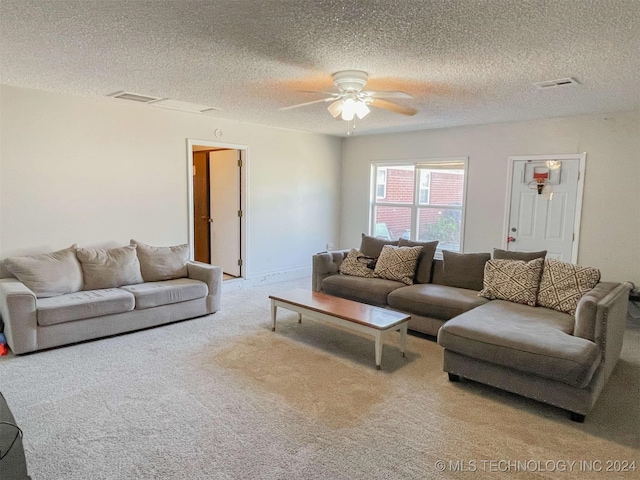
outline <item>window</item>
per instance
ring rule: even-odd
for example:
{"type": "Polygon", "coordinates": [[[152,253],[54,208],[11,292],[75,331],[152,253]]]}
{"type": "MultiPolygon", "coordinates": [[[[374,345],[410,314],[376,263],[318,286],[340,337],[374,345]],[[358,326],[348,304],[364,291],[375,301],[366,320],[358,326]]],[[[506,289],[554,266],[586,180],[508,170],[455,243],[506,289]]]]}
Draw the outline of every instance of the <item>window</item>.
{"type": "Polygon", "coordinates": [[[430,160],[405,164],[372,164],[372,178],[376,179],[374,189],[371,194],[371,222],[370,233],[375,236],[392,239],[402,238],[417,241],[439,241],[438,250],[461,251],[463,236],[463,222],[465,179],[467,158],[457,158],[442,160],[430,160]],[[383,184],[384,192],[380,191],[383,184]]]}

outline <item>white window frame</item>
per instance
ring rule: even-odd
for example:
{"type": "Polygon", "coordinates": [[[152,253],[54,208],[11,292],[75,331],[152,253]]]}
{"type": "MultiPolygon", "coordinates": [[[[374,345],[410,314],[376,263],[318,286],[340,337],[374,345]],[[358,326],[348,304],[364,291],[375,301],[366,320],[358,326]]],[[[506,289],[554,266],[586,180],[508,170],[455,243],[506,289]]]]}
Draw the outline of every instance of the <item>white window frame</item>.
{"type": "MultiPolygon", "coordinates": [[[[369,234],[374,235],[376,207],[402,207],[411,209],[411,240],[417,242],[419,215],[419,209],[430,208],[440,208],[448,210],[457,210],[461,211],[460,230],[460,244],[459,251],[464,253],[464,244],[468,175],[468,157],[448,157],[444,158],[433,158],[404,160],[374,161],[370,162],[371,182],[369,200],[369,234]],[[423,204],[419,203],[420,182],[418,173],[420,168],[446,168],[446,164],[461,164],[464,171],[462,202],[461,206],[423,204]],[[376,197],[377,186],[377,171],[382,168],[389,167],[400,167],[403,166],[414,166],[414,203],[383,202],[376,197]]],[[[441,246],[438,244],[437,257],[441,257],[441,246]]],[[[387,173],[384,180],[389,180],[387,173]]]]}
{"type": "Polygon", "coordinates": [[[385,168],[379,168],[381,169],[376,169],[376,175],[375,196],[376,200],[379,199],[384,198],[386,197],[387,187],[387,169],[385,168]],[[384,179],[382,183],[380,183],[378,176],[379,173],[384,173],[384,179]],[[383,193],[382,195],[378,195],[378,186],[379,186],[382,185],[383,187],[383,193]]]}

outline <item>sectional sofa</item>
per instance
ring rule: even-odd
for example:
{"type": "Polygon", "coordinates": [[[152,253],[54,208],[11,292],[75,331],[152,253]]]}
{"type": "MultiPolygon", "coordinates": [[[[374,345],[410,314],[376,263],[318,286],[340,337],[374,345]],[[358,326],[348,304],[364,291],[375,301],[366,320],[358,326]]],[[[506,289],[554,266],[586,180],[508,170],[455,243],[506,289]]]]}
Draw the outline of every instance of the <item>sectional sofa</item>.
{"type": "Polygon", "coordinates": [[[55,252],[27,257],[12,257],[4,260],[4,267],[12,274],[11,278],[0,279],[0,315],[4,323],[4,332],[9,346],[14,353],[19,354],[136,330],[213,313],[220,309],[222,272],[220,267],[188,261],[188,246],[156,247],[132,240],[130,245],[112,249],[85,249],[75,246],[55,252]]]}
{"type": "MultiPolygon", "coordinates": [[[[538,305],[535,300],[543,301],[541,283],[535,284],[534,302],[527,304],[486,294],[485,271],[487,265],[531,270],[534,264],[541,268],[545,252],[506,252],[496,249],[492,260],[489,253],[463,255],[445,251],[443,260],[433,260],[435,244],[423,244],[424,253],[418,258],[412,285],[391,279],[341,274],[341,266],[353,251],[324,252],[313,256],[312,289],[330,294],[411,314],[410,329],[437,337],[437,341],[444,348],[443,367],[452,382],[464,378],[477,381],[560,407],[570,412],[573,420],[582,421],[593,406],[617,362],[621,351],[628,305],[629,283],[601,282],[591,269],[578,266],[578,277],[590,277],[594,287],[574,298],[570,313],[538,305]]],[[[560,269],[568,265],[546,259],[547,277],[543,272],[538,274],[538,282],[547,281],[546,294],[558,300],[558,287],[549,281],[565,286],[571,277],[560,269]]],[[[373,258],[381,252],[380,244],[392,243],[363,236],[359,258],[373,258]]],[[[497,283],[509,291],[520,282],[520,276],[497,283]]],[[[405,248],[417,244],[404,241],[405,248]]]]}

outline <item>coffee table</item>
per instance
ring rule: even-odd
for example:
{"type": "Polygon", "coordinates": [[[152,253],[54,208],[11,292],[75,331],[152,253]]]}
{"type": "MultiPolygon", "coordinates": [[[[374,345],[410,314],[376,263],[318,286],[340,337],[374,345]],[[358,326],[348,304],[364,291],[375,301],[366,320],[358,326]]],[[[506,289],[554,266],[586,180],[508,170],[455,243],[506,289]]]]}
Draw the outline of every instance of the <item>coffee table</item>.
{"type": "Polygon", "coordinates": [[[272,331],[275,331],[276,325],[277,308],[281,307],[298,313],[298,322],[302,322],[302,315],[318,320],[339,325],[374,336],[375,340],[375,360],[377,369],[381,369],[382,345],[382,336],[388,332],[400,331],[400,350],[405,357],[406,342],[408,323],[411,317],[405,314],[325,294],[303,289],[296,289],[275,295],[270,295],[271,303],[272,331]]]}

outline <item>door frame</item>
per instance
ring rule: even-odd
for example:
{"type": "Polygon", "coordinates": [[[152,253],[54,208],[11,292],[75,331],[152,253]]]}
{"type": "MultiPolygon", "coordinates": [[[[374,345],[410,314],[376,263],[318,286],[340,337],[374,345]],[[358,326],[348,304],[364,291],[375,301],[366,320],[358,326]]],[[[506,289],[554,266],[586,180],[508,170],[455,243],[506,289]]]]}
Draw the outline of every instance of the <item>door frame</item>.
{"type": "Polygon", "coordinates": [[[214,148],[221,148],[238,150],[242,151],[242,165],[240,179],[240,200],[241,208],[243,213],[240,219],[240,255],[243,263],[240,270],[241,274],[241,278],[247,278],[247,273],[249,270],[249,259],[247,255],[250,237],[248,229],[249,221],[249,195],[248,191],[249,165],[249,145],[235,144],[216,141],[192,139],[187,138],[187,172],[187,191],[188,223],[188,234],[189,256],[190,260],[194,260],[194,224],[193,220],[194,210],[193,169],[193,163],[192,154],[193,146],[202,146],[214,148]]]}
{"type": "Polygon", "coordinates": [[[509,234],[509,226],[514,168],[515,161],[524,161],[575,160],[579,161],[578,187],[576,194],[576,209],[574,221],[574,236],[572,246],[572,250],[571,263],[577,263],[582,209],[586,160],[586,152],[579,154],[539,155],[508,156],[507,190],[505,204],[503,225],[502,248],[506,250],[508,246],[506,241],[509,234]]]}

